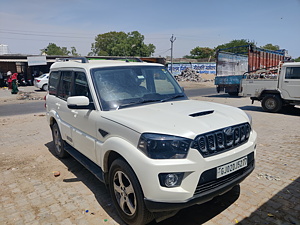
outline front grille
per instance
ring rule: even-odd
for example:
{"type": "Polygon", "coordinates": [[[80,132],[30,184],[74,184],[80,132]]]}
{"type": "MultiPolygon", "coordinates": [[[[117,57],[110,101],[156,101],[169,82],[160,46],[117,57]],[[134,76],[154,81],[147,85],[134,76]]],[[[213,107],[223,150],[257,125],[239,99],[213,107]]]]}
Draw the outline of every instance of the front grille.
{"type": "Polygon", "coordinates": [[[197,149],[201,153],[203,157],[207,157],[218,154],[231,149],[235,147],[239,146],[247,142],[250,136],[251,128],[249,123],[245,123],[237,125],[228,127],[214,131],[199,135],[195,138],[191,147],[197,149]]]}
{"type": "Polygon", "coordinates": [[[254,167],[254,162],[255,162],[254,158],[254,154],[253,152],[249,154],[248,154],[247,158],[248,160],[247,167],[243,168],[232,173],[226,176],[222,177],[218,179],[216,177],[217,172],[217,168],[213,168],[202,173],[195,191],[194,193],[194,197],[204,195],[209,192],[209,193],[212,192],[217,189],[229,184],[236,179],[237,179],[247,173],[250,173],[254,167]]]}

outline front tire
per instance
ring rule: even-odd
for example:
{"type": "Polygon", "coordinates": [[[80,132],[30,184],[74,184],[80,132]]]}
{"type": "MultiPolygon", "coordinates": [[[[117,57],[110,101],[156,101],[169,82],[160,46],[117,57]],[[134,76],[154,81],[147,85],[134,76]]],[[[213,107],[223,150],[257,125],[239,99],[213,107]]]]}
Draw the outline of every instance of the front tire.
{"type": "Polygon", "coordinates": [[[62,139],[60,131],[57,123],[54,123],[51,128],[52,129],[53,143],[54,141],[55,151],[55,155],[56,155],[60,158],[64,158],[68,156],[68,153],[65,151],[64,146],[65,144],[63,139],[62,139]]]}
{"type": "Polygon", "coordinates": [[[109,189],[112,199],[117,210],[120,216],[127,224],[134,225],[140,225],[149,223],[153,218],[153,214],[146,209],[144,202],[144,198],[142,190],[138,181],[131,167],[123,160],[119,158],[114,161],[111,166],[109,173],[109,189]]]}
{"type": "Polygon", "coordinates": [[[266,95],[263,99],[261,105],[262,103],[262,109],[263,107],[264,111],[273,112],[277,112],[281,110],[283,104],[281,98],[277,95],[266,95]]]}

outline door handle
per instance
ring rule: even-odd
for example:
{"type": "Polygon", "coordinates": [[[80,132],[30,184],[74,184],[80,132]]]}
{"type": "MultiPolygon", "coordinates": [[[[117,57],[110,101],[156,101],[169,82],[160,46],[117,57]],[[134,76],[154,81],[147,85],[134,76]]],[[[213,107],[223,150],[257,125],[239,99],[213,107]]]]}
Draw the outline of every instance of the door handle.
{"type": "Polygon", "coordinates": [[[289,83],[289,81],[284,81],[284,83],[289,83]]]}
{"type": "Polygon", "coordinates": [[[77,117],[78,113],[78,111],[72,110],[71,111],[74,115],[75,119],[77,117]]]}

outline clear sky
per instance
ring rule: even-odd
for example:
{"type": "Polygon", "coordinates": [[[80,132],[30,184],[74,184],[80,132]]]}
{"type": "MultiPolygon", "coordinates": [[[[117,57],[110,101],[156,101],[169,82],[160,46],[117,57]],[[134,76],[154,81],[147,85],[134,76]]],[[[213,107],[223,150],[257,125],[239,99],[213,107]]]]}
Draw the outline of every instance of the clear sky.
{"type": "Polygon", "coordinates": [[[180,57],[190,54],[190,50],[198,46],[213,48],[221,44],[227,43],[235,39],[245,39],[256,42],[259,47],[268,44],[279,45],[281,49],[287,49],[289,54],[294,58],[300,57],[300,0],[179,0],[155,0],[149,1],[133,0],[22,0],[0,0],[0,44],[8,44],[10,53],[15,54],[40,54],[40,49],[45,48],[50,42],[62,47],[67,47],[69,51],[73,45],[81,55],[87,55],[91,50],[91,45],[95,40],[95,35],[113,31],[122,31],[126,32],[137,31],[144,35],[146,44],[152,43],[157,47],[154,56],[170,56],[171,40],[172,33],[176,39],[174,43],[174,57],[180,57]]]}

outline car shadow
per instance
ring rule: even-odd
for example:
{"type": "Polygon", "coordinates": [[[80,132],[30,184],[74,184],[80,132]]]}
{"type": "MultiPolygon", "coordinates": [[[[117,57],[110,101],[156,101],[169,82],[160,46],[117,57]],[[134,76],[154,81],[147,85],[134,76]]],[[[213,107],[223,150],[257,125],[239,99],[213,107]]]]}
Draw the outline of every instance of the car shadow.
{"type": "MultiPolygon", "coordinates": [[[[114,220],[121,225],[126,225],[120,218],[117,214],[117,212],[113,205],[110,195],[109,191],[104,184],[99,180],[88,170],[77,161],[77,160],[70,156],[62,159],[57,157],[54,150],[54,145],[53,141],[50,142],[45,144],[45,145],[53,156],[60,160],[68,169],[69,172],[73,173],[76,178],[65,179],[62,181],[67,183],[78,182],[82,182],[89,190],[93,192],[96,200],[106,213],[114,220]]],[[[96,215],[97,215],[97,212],[92,212],[96,215]]]]}
{"type": "Polygon", "coordinates": [[[300,181],[300,177],[296,178],[298,179],[294,179],[292,183],[282,189],[266,202],[255,210],[250,216],[246,217],[241,221],[239,221],[239,224],[290,224],[299,225],[300,223],[299,205],[300,199],[299,193],[300,181]]]}
{"type": "Polygon", "coordinates": [[[211,98],[209,97],[214,98],[234,98],[232,99],[237,98],[244,98],[241,96],[237,96],[231,95],[224,93],[226,94],[217,94],[209,95],[205,95],[202,97],[206,97],[211,98]]]}
{"type": "MultiPolygon", "coordinates": [[[[219,196],[208,202],[200,205],[195,205],[181,210],[174,216],[157,223],[153,221],[148,225],[153,225],[157,224],[162,225],[170,225],[195,224],[195,220],[199,224],[205,223],[226,209],[237,200],[240,194],[240,188],[238,184],[233,189],[226,193],[221,196],[219,196]]],[[[58,158],[68,169],[77,178],[64,179],[63,181],[67,183],[77,182],[81,182],[88,188],[92,191],[96,199],[99,204],[106,212],[110,217],[114,219],[117,223],[121,225],[125,225],[118,215],[116,210],[112,202],[109,191],[104,184],[100,181],[88,170],[72,157],[62,158],[58,158]]],[[[54,151],[54,145],[52,141],[45,145],[53,156],[57,158],[54,151]]]]}
{"type": "Polygon", "coordinates": [[[48,92],[41,89],[36,89],[33,91],[38,92],[48,92]]]}
{"type": "MultiPolygon", "coordinates": [[[[280,111],[275,114],[282,114],[292,116],[299,116],[300,114],[300,108],[296,107],[292,108],[284,108],[280,111]]],[[[237,108],[239,108],[246,111],[253,111],[266,113],[270,113],[272,112],[267,112],[262,109],[263,108],[259,106],[255,106],[249,105],[251,106],[242,106],[237,108]]],[[[272,114],[274,114],[273,112],[272,114]]]]}
{"type": "Polygon", "coordinates": [[[240,186],[238,185],[233,188],[233,189],[226,193],[220,196],[216,197],[210,201],[199,205],[195,205],[181,210],[174,216],[158,223],[154,221],[149,224],[150,225],[189,225],[202,224],[210,220],[225,210],[231,205],[239,198],[240,194],[240,186]]]}

